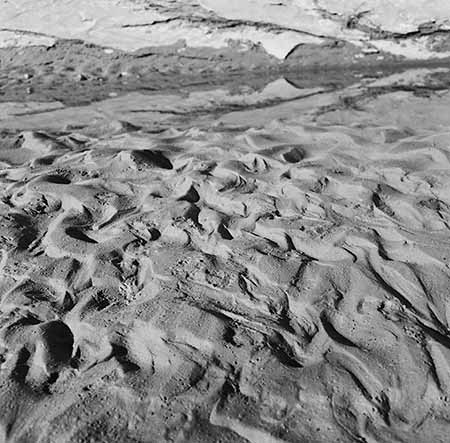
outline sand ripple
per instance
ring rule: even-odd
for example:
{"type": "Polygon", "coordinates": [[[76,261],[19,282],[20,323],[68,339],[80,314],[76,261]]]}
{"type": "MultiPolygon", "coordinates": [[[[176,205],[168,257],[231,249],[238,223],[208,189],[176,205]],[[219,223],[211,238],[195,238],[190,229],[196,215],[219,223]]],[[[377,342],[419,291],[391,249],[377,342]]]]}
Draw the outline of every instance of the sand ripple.
{"type": "Polygon", "coordinates": [[[251,129],[245,132],[167,131],[155,136],[138,132],[99,139],[79,135],[29,132],[3,137],[0,155],[0,269],[0,398],[1,433],[7,441],[210,442],[398,442],[446,441],[449,429],[450,375],[449,309],[450,133],[425,133],[393,127],[349,128],[271,124],[270,129],[251,129]]]}

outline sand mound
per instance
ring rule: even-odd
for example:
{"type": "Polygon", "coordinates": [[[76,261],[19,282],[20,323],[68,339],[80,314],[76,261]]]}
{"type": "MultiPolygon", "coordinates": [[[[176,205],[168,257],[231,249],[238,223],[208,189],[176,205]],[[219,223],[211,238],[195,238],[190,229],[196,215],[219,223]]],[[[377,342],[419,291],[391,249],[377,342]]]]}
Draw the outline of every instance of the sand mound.
{"type": "MultiPolygon", "coordinates": [[[[448,429],[450,347],[447,301],[450,282],[448,229],[450,221],[450,133],[446,130],[411,128],[382,122],[383,100],[377,121],[343,125],[336,121],[336,110],[324,115],[321,124],[273,123],[259,129],[240,131],[195,129],[148,134],[138,131],[98,139],[74,133],[23,132],[2,138],[0,225],[1,272],[0,337],[0,421],[4,441],[215,442],[445,441],[448,429]]],[[[363,118],[348,111],[341,119],[363,118]]]]}

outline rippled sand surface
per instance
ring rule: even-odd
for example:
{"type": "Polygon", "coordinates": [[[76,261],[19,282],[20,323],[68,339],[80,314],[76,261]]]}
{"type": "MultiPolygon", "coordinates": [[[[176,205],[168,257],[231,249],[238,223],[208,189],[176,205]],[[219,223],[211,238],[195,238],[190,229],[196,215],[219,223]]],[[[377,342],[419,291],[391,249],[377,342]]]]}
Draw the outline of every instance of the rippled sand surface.
{"type": "MultiPolygon", "coordinates": [[[[311,101],[230,113],[215,124],[165,129],[154,134],[123,124],[108,134],[72,129],[3,130],[0,144],[0,363],[0,441],[29,442],[448,442],[450,389],[449,289],[450,285],[450,131],[447,94],[419,98],[401,91],[352,108],[332,107],[315,119],[295,118],[311,101]]],[[[57,122],[58,106],[48,115],[57,122]]],[[[17,117],[20,127],[27,117],[17,117]]]]}

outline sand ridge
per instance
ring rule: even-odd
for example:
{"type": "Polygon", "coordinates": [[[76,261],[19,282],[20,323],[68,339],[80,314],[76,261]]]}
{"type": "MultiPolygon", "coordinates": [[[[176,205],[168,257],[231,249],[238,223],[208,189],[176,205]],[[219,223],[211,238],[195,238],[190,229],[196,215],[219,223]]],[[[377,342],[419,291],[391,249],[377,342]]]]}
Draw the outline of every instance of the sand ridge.
{"type": "Polygon", "coordinates": [[[1,321],[0,418],[4,441],[182,441],[285,442],[310,441],[446,441],[449,389],[448,319],[450,190],[448,129],[433,130],[378,124],[360,126],[331,123],[329,114],[320,125],[277,120],[249,130],[170,129],[154,135],[138,131],[96,137],[68,132],[25,131],[3,137],[1,153],[1,321]]]}

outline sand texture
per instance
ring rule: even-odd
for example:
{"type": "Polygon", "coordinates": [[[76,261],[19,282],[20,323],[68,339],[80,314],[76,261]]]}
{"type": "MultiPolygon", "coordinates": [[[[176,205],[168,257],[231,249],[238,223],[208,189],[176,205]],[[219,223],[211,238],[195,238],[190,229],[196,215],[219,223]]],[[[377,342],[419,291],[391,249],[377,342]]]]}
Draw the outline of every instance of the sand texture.
{"type": "Polygon", "coordinates": [[[0,0],[0,443],[449,443],[450,423],[450,4],[448,0],[280,0],[0,0]]]}
{"type": "MultiPolygon", "coordinates": [[[[222,89],[183,95],[123,96],[85,107],[66,107],[62,102],[7,103],[1,108],[0,201],[0,442],[270,442],[448,442],[450,385],[449,291],[450,283],[450,158],[449,93],[436,87],[409,91],[411,79],[418,85],[432,74],[418,70],[332,91],[310,88],[308,95],[283,79],[248,94],[231,94],[222,89]],[[133,108],[148,122],[164,109],[167,115],[184,109],[187,116],[150,130],[138,126],[133,108]],[[91,124],[93,108],[110,124],[91,124]],[[208,118],[192,111],[207,107],[208,118]]],[[[447,74],[441,67],[433,75],[447,74]]]]}

